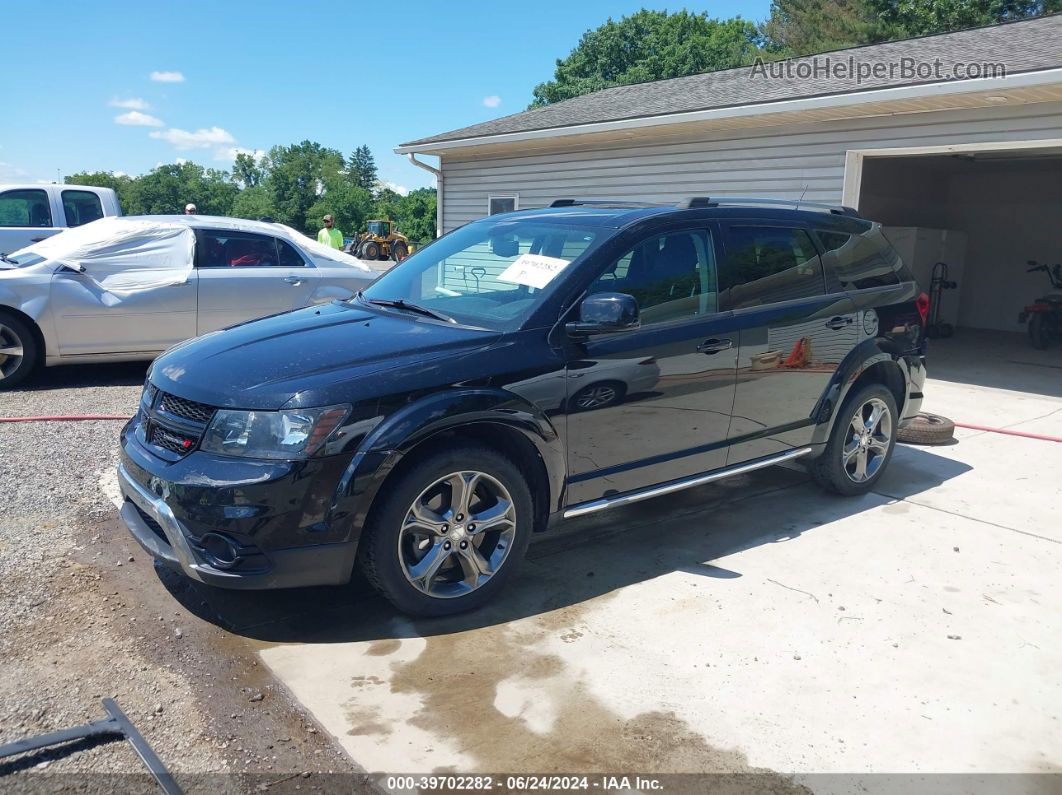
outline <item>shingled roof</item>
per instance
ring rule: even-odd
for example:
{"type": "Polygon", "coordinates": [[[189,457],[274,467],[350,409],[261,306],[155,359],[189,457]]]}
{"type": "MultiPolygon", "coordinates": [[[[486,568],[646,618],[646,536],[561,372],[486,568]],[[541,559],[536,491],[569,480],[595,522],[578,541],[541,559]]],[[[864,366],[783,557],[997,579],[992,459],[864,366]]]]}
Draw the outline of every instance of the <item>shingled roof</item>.
{"type": "MultiPolygon", "coordinates": [[[[764,79],[753,75],[750,66],[677,78],[610,88],[568,100],[402,144],[403,148],[417,145],[631,119],[841,94],[850,94],[877,89],[940,82],[937,77],[902,76],[897,72],[858,79],[854,75],[843,77],[828,75],[764,79]]],[[[1004,64],[1007,76],[1062,67],[1062,15],[1054,15],[943,34],[847,49],[791,60],[790,74],[796,75],[801,64],[846,61],[850,58],[857,64],[897,64],[908,58],[920,63],[940,61],[944,70],[950,70],[954,64],[1004,64]]]]}

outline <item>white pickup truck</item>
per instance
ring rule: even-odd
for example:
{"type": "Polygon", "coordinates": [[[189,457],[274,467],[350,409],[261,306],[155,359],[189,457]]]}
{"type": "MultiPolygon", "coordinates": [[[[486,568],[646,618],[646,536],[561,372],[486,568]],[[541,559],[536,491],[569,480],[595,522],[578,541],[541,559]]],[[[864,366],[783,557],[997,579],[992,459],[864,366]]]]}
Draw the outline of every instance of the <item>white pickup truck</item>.
{"type": "Polygon", "coordinates": [[[89,186],[50,184],[29,184],[25,185],[0,185],[0,253],[9,254],[71,227],[79,226],[106,216],[119,216],[123,214],[114,189],[89,186]]]}

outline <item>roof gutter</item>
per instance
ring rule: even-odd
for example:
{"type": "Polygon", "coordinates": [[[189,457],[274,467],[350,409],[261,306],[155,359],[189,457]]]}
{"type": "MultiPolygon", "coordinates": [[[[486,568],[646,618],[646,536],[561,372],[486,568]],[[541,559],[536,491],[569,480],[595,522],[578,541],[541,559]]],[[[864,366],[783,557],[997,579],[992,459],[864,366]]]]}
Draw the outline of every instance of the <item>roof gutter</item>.
{"type": "Polygon", "coordinates": [[[432,142],[407,144],[394,148],[397,154],[428,153],[491,144],[512,143],[592,133],[629,130],[648,127],[781,113],[847,107],[897,100],[905,100],[988,91],[998,92],[1013,89],[1039,86],[1062,82],[1062,67],[1009,75],[1004,78],[985,78],[943,81],[932,83],[884,88],[787,100],[782,100],[619,120],[432,142]]]}
{"type": "Polygon", "coordinates": [[[435,175],[436,179],[437,199],[437,226],[436,237],[442,236],[443,227],[444,179],[442,171],[417,160],[414,153],[411,151],[406,153],[410,162],[414,165],[435,175]]]}

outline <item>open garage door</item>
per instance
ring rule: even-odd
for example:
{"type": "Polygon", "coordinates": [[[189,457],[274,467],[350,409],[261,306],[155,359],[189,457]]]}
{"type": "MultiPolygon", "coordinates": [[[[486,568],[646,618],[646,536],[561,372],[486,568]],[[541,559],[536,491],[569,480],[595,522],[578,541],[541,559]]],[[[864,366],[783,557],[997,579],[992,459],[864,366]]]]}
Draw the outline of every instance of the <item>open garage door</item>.
{"type": "Polygon", "coordinates": [[[980,363],[988,372],[1001,363],[1027,362],[1046,369],[1043,374],[1062,384],[1062,339],[1046,351],[1034,350],[1027,336],[1027,324],[1019,322],[1019,313],[1037,298],[1057,291],[1044,272],[1028,273],[1028,259],[1052,265],[1062,260],[1062,146],[1025,147],[960,151],[890,154],[888,149],[867,153],[850,153],[846,181],[846,203],[855,204],[863,216],[883,223],[885,232],[912,269],[924,290],[929,293],[935,263],[946,262],[949,281],[957,286],[939,293],[940,320],[955,327],[955,337],[933,345],[938,364],[954,364],[966,359],[967,368],[980,363]]]}

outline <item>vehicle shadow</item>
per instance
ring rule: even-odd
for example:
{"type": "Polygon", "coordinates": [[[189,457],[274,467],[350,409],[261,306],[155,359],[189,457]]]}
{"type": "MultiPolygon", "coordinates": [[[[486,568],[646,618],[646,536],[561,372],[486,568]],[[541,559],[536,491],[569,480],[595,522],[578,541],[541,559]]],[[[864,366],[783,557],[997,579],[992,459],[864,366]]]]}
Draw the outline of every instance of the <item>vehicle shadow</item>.
{"type": "Polygon", "coordinates": [[[492,605],[456,617],[411,620],[397,612],[358,576],[347,586],[278,591],[227,591],[204,586],[159,566],[155,570],[172,596],[197,617],[235,634],[266,643],[336,643],[446,634],[500,624],[587,602],[635,584],[680,570],[723,581],[739,579],[742,574],[711,562],[760,545],[793,542],[819,527],[927,490],[972,469],[967,465],[919,448],[902,446],[889,467],[888,497],[878,493],[847,499],[823,494],[803,472],[776,467],[565,523],[534,539],[522,571],[492,605]]]}
{"type": "Polygon", "coordinates": [[[144,383],[147,369],[150,365],[149,361],[94,364],[74,364],[43,368],[32,374],[26,382],[9,391],[13,393],[84,387],[111,386],[138,386],[144,383]]]}

